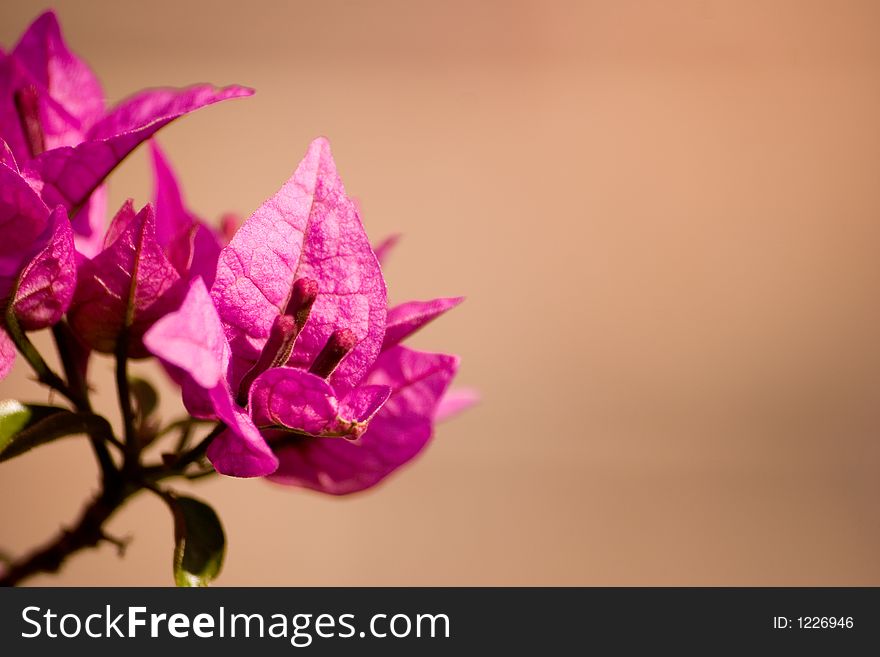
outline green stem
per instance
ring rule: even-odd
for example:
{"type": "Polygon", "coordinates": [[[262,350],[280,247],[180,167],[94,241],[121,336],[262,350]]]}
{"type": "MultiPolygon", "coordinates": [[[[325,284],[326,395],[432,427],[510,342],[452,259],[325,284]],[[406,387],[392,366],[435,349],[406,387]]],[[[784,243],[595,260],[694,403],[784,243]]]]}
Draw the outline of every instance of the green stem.
{"type": "Polygon", "coordinates": [[[61,377],[51,369],[21,328],[10,305],[5,317],[7,331],[19,351],[32,368],[37,376],[38,381],[61,394],[73,404],[76,405],[75,395],[61,377]]]}

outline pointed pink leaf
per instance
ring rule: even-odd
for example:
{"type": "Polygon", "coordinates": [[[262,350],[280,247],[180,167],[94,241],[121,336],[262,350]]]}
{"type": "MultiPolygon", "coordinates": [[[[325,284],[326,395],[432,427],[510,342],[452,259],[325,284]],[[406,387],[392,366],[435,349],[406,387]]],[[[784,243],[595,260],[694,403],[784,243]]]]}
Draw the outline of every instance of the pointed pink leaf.
{"type": "Polygon", "coordinates": [[[154,174],[154,201],[156,217],[156,228],[157,240],[164,248],[181,234],[188,234],[192,226],[194,219],[186,208],[182,196],[175,174],[168,161],[155,139],[149,142],[154,174]]]}
{"type": "Polygon", "coordinates": [[[392,234],[374,247],[373,248],[375,254],[381,266],[385,264],[390,254],[396,246],[402,236],[399,234],[392,234]]]}
{"type": "Polygon", "coordinates": [[[440,315],[460,304],[464,298],[459,296],[451,298],[440,298],[429,301],[412,301],[401,304],[388,311],[386,332],[383,344],[383,350],[387,350],[400,342],[440,315]]]}
{"type": "Polygon", "coordinates": [[[170,261],[182,276],[189,278],[201,276],[208,287],[212,286],[215,277],[217,262],[222,245],[216,233],[208,227],[195,215],[186,208],[181,191],[174,172],[156,140],[152,139],[150,143],[154,174],[154,193],[158,242],[165,248],[170,261]]]}
{"type": "Polygon", "coordinates": [[[227,212],[220,217],[220,239],[224,245],[229,243],[242,223],[242,218],[235,213],[227,212]]]}
{"type": "Polygon", "coordinates": [[[137,216],[132,199],[127,199],[117,212],[105,234],[101,250],[107,250],[130,226],[137,216]]]}
{"type": "Polygon", "coordinates": [[[187,268],[187,276],[192,277],[199,276],[204,279],[207,286],[212,286],[215,279],[218,261],[222,246],[216,233],[202,222],[195,226],[191,235],[191,256],[187,268]]]}
{"type": "Polygon", "coordinates": [[[104,113],[104,95],[99,82],[89,67],[70,51],[63,39],[57,19],[53,12],[46,12],[36,19],[24,34],[12,54],[42,91],[40,113],[46,149],[74,145],[80,141],[89,127],[104,113]],[[52,105],[46,103],[51,99],[52,105]]]}
{"type": "Polygon", "coordinates": [[[255,380],[251,389],[249,406],[252,418],[258,427],[278,425],[316,435],[326,430],[338,415],[338,403],[333,388],[322,378],[299,369],[284,367],[268,369],[255,380]]]}
{"type": "Polygon", "coordinates": [[[381,385],[365,385],[354,389],[346,395],[340,403],[339,416],[343,421],[358,423],[365,423],[372,419],[388,399],[392,392],[391,386],[381,385]]]}
{"type": "Polygon", "coordinates": [[[222,100],[250,95],[252,90],[236,86],[217,89],[209,85],[199,85],[180,90],[168,89],[148,90],[124,102],[112,110],[90,130],[86,141],[74,147],[63,147],[44,152],[29,165],[30,174],[44,182],[42,194],[47,203],[64,205],[70,211],[83,205],[95,189],[118,164],[136,147],[170,122],[192,111],[222,100]]]}
{"type": "Polygon", "coordinates": [[[392,388],[392,394],[372,420],[366,433],[357,441],[322,438],[308,438],[276,448],[279,461],[278,470],[269,478],[279,483],[301,486],[336,495],[353,493],[374,485],[419,453],[431,438],[436,407],[457,370],[458,358],[449,355],[424,353],[397,346],[381,354],[366,381],[369,385],[386,385],[392,388]]]}
{"type": "Polygon", "coordinates": [[[77,251],[88,258],[92,258],[100,251],[104,238],[107,216],[108,195],[107,184],[97,187],[85,203],[74,216],[71,222],[74,233],[75,244],[77,251]]]}
{"type": "Polygon", "coordinates": [[[205,284],[199,277],[192,281],[179,309],[166,315],[157,321],[144,335],[144,345],[154,356],[183,370],[202,388],[214,388],[225,375],[225,357],[226,339],[217,313],[205,284]]]}
{"type": "Polygon", "coordinates": [[[361,379],[379,352],[385,328],[386,294],[384,280],[361,223],[337,173],[327,140],[317,139],[312,144],[293,176],[274,197],[265,203],[248,219],[221,253],[212,294],[225,326],[233,351],[233,371],[231,381],[234,387],[255,360],[267,337],[273,321],[285,305],[295,280],[306,276],[318,282],[319,291],[308,321],[298,338],[290,363],[308,368],[335,329],[351,329],[360,341],[331,375],[330,381],[337,393],[344,394],[361,379]]]}
{"type": "Polygon", "coordinates": [[[274,472],[278,466],[277,458],[260,433],[249,416],[234,404],[228,389],[223,386],[219,386],[212,391],[212,401],[219,417],[229,428],[212,441],[207,451],[207,456],[217,471],[228,476],[243,477],[265,476],[274,472]]]}
{"type": "Polygon", "coordinates": [[[391,395],[392,390],[389,386],[379,385],[365,385],[354,389],[346,395],[340,403],[338,416],[333,424],[329,428],[327,434],[340,436],[350,439],[357,439],[367,431],[370,421],[379,411],[391,395]]]}
{"type": "Polygon", "coordinates": [[[119,337],[125,331],[129,340],[129,355],[134,358],[148,356],[141,342],[142,334],[160,317],[174,309],[179,299],[174,293],[179,276],[155,240],[153,211],[148,204],[133,220],[123,209],[114,221],[125,222],[123,230],[111,228],[118,236],[112,243],[94,258],[80,267],[78,284],[69,313],[70,324],[76,333],[93,349],[107,353],[114,351],[119,337]]]}
{"type": "Polygon", "coordinates": [[[56,324],[67,310],[72,300],[76,282],[76,267],[73,234],[65,209],[59,205],[51,214],[48,238],[43,249],[36,254],[25,267],[19,276],[13,303],[13,309],[20,324],[25,330],[37,330],[56,324]]]}
{"type": "Polygon", "coordinates": [[[0,164],[0,236],[0,299],[9,293],[12,282],[19,273],[24,261],[32,254],[40,236],[46,229],[50,212],[37,194],[23,177],[5,165],[0,164]]]}
{"type": "Polygon", "coordinates": [[[144,335],[144,345],[163,365],[171,378],[180,385],[184,404],[190,414],[201,419],[219,419],[212,400],[212,390],[219,386],[225,386],[225,373],[228,362],[228,349],[222,327],[204,282],[199,277],[190,283],[187,293],[178,309],[160,319],[144,335]]]}
{"type": "Polygon", "coordinates": [[[184,88],[156,88],[144,90],[124,100],[108,111],[104,117],[93,126],[88,136],[88,140],[103,140],[126,135],[138,137],[138,144],[148,139],[160,129],[172,121],[194,111],[221,101],[253,95],[253,89],[235,85],[219,88],[209,84],[199,84],[184,88]]]}
{"type": "Polygon", "coordinates": [[[19,161],[23,164],[31,158],[31,152],[23,130],[14,98],[15,92],[24,84],[25,74],[20,64],[11,56],[0,51],[0,137],[19,161]]]}
{"type": "Polygon", "coordinates": [[[478,403],[480,399],[480,394],[476,389],[463,387],[461,388],[454,388],[447,391],[440,400],[435,411],[435,421],[439,422],[447,419],[464,411],[478,403]]]}
{"type": "Polygon", "coordinates": [[[13,368],[16,356],[16,348],[12,340],[4,328],[0,327],[0,380],[4,379],[13,368]]]}
{"type": "Polygon", "coordinates": [[[188,231],[180,234],[171,241],[166,250],[169,260],[183,277],[189,279],[199,276],[203,278],[207,286],[212,285],[215,278],[218,259],[222,246],[216,233],[200,221],[191,225],[188,231]]]}

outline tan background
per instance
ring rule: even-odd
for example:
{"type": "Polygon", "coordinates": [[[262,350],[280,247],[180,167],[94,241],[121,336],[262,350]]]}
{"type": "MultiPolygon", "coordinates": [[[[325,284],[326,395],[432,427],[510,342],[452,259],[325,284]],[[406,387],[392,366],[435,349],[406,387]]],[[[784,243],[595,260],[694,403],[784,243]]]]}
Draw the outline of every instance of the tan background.
{"type": "MultiPolygon", "coordinates": [[[[458,352],[465,359],[460,380],[483,390],[482,406],[443,426],[428,454],[385,485],[358,498],[334,499],[254,481],[216,480],[195,487],[222,513],[231,540],[222,584],[880,584],[880,293],[880,4],[869,2],[394,2],[175,2],[58,2],[69,41],[98,70],[113,101],[145,85],[242,82],[258,88],[256,97],[207,109],[162,132],[162,141],[181,173],[191,206],[212,218],[228,208],[246,214],[281,186],[315,135],[328,134],[349,192],[362,200],[368,232],[377,239],[398,229],[407,235],[386,270],[393,299],[465,293],[467,304],[416,338],[416,346],[458,352]]],[[[74,438],[0,467],[0,546],[17,554],[72,517],[96,479],[87,442],[74,438]]],[[[33,580],[42,584],[169,584],[171,523],[159,501],[143,496],[111,523],[115,533],[136,535],[125,561],[108,547],[73,559],[60,577],[33,580]]],[[[133,193],[140,204],[149,194],[145,155],[140,152],[113,177],[114,203],[133,193]]],[[[0,10],[0,42],[9,46],[40,7],[7,1],[0,10]]],[[[0,397],[42,398],[22,367],[0,386],[0,397]]],[[[101,362],[94,383],[110,397],[109,362],[101,362]]]]}

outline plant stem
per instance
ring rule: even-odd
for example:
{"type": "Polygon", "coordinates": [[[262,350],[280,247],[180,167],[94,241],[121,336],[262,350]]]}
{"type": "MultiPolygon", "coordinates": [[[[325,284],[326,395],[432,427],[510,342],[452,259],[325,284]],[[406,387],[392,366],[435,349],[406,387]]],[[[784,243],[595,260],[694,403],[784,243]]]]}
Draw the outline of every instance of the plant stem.
{"type": "MultiPolygon", "coordinates": [[[[185,470],[204,456],[211,441],[227,427],[221,422],[191,450],[179,453],[166,463],[145,467],[141,463],[141,445],[136,431],[127,368],[127,337],[122,335],[116,355],[116,382],[124,430],[124,461],[118,470],[107,448],[107,440],[120,444],[113,436],[89,435],[102,472],[101,491],[83,510],[74,527],[59,532],[52,540],[0,571],[0,586],[13,586],[40,572],[57,572],[68,557],[79,551],[106,541],[119,547],[124,544],[105,533],[104,525],[129,498],[145,489],[160,491],[156,482],[173,477],[189,477],[185,470]]],[[[66,382],[52,371],[15,321],[13,316],[9,332],[19,350],[33,367],[41,382],[64,395],[82,413],[91,413],[88,389],[73,350],[80,346],[69,343],[73,337],[65,325],[55,325],[53,333],[67,378],[66,382]]],[[[201,471],[190,475],[207,476],[208,471],[201,471]]]]}
{"type": "Polygon", "coordinates": [[[105,534],[103,525],[123,504],[128,498],[140,490],[140,486],[124,483],[120,478],[106,483],[99,495],[92,500],[84,509],[75,525],[69,529],[63,529],[54,539],[8,567],[0,576],[0,586],[13,586],[32,576],[42,572],[57,572],[68,557],[79,550],[96,546],[102,541],[117,542],[105,534]]]}
{"type": "Polygon", "coordinates": [[[66,321],[62,320],[51,328],[60,360],[62,364],[67,382],[68,391],[75,397],[71,400],[79,411],[91,412],[92,408],[88,396],[88,391],[83,370],[75,360],[77,352],[83,353],[84,347],[80,345],[66,321]]]}
{"type": "Polygon", "coordinates": [[[128,339],[124,331],[119,339],[116,354],[116,382],[120,407],[124,430],[124,440],[126,449],[124,469],[135,467],[139,459],[140,447],[134,425],[134,413],[131,402],[131,398],[127,368],[127,345],[128,339]]]}
{"type": "MultiPolygon", "coordinates": [[[[82,368],[75,362],[75,353],[83,348],[78,342],[65,321],[61,321],[52,327],[53,335],[58,353],[63,366],[67,382],[66,386],[69,393],[68,397],[79,412],[93,412],[88,395],[88,391],[82,368]]],[[[101,468],[102,476],[105,480],[114,477],[116,472],[116,467],[103,440],[96,436],[90,435],[90,441],[97,460],[101,468]]]]}
{"type": "Polygon", "coordinates": [[[212,440],[220,434],[228,427],[223,423],[218,423],[211,432],[204,437],[198,444],[175,461],[174,465],[175,469],[181,470],[190,464],[195,462],[204,456],[212,440]]]}
{"type": "Polygon", "coordinates": [[[137,458],[121,471],[112,468],[112,476],[104,476],[101,492],[83,510],[76,524],[70,529],[64,529],[50,541],[0,572],[0,586],[13,586],[32,576],[44,572],[57,572],[68,557],[80,550],[96,546],[104,540],[119,546],[119,541],[107,535],[103,527],[106,522],[130,498],[144,489],[159,490],[156,483],[162,480],[178,476],[190,479],[202,478],[214,472],[204,471],[189,475],[184,472],[187,467],[204,456],[210,442],[226,428],[225,424],[220,423],[191,450],[182,454],[168,464],[145,467],[141,466],[137,458]]]}
{"type": "Polygon", "coordinates": [[[121,472],[114,470],[116,476],[104,479],[101,492],[84,509],[75,525],[69,529],[63,529],[49,542],[12,564],[5,570],[0,569],[0,586],[13,586],[32,576],[44,572],[57,572],[69,556],[83,549],[94,547],[104,540],[119,546],[119,541],[108,536],[104,530],[104,525],[124,504],[128,499],[144,489],[157,490],[156,482],[178,476],[191,479],[207,476],[210,472],[199,472],[192,476],[186,474],[184,470],[203,456],[210,442],[226,428],[221,422],[191,450],[181,455],[170,464],[147,467],[141,467],[136,461],[121,472]]]}
{"type": "Polygon", "coordinates": [[[190,450],[178,455],[169,461],[160,465],[154,465],[143,467],[144,480],[148,482],[156,482],[170,477],[179,476],[189,478],[185,471],[188,466],[196,462],[204,456],[210,443],[215,438],[227,428],[225,424],[221,422],[194,447],[190,450]]]}
{"type": "Polygon", "coordinates": [[[69,400],[72,404],[76,405],[75,396],[61,377],[51,369],[22,329],[10,307],[6,313],[6,328],[8,333],[19,351],[34,371],[39,382],[56,391],[69,400]]]}

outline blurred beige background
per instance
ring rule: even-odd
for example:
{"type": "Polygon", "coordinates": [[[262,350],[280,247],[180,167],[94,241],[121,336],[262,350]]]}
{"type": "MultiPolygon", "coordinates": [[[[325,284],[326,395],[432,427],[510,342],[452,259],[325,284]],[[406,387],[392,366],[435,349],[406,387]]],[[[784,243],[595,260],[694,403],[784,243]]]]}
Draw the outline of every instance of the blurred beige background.
{"type": "MultiPolygon", "coordinates": [[[[522,585],[746,584],[880,585],[880,118],[880,4],[869,2],[345,2],[60,2],[56,4],[70,44],[96,68],[112,101],[146,85],[241,82],[259,90],[254,98],[209,108],[163,131],[161,140],[181,173],[191,207],[212,218],[229,209],[248,214],[290,175],[314,135],[328,135],[348,191],[361,200],[368,232],[376,239],[399,230],[406,236],[385,271],[394,300],[466,293],[467,304],[418,336],[414,345],[462,354],[461,382],[483,390],[481,406],[441,427],[429,452],[384,485],[357,498],[335,499],[255,481],[214,480],[192,487],[221,511],[230,540],[222,585],[522,585]]],[[[96,481],[87,441],[73,438],[0,466],[0,547],[17,554],[71,520],[96,481]]],[[[114,519],[111,530],[136,537],[123,561],[108,547],[75,557],[60,576],[35,579],[34,584],[171,584],[171,522],[160,502],[143,495],[114,519]]],[[[133,194],[139,204],[149,199],[146,156],[140,151],[111,178],[114,204],[133,194]]],[[[9,47],[42,6],[8,1],[0,10],[0,43],[9,47]]],[[[45,398],[22,365],[0,388],[0,397],[45,398]]],[[[109,360],[95,366],[95,382],[113,403],[109,360]]],[[[179,409],[169,396],[166,416],[179,409]]]]}

